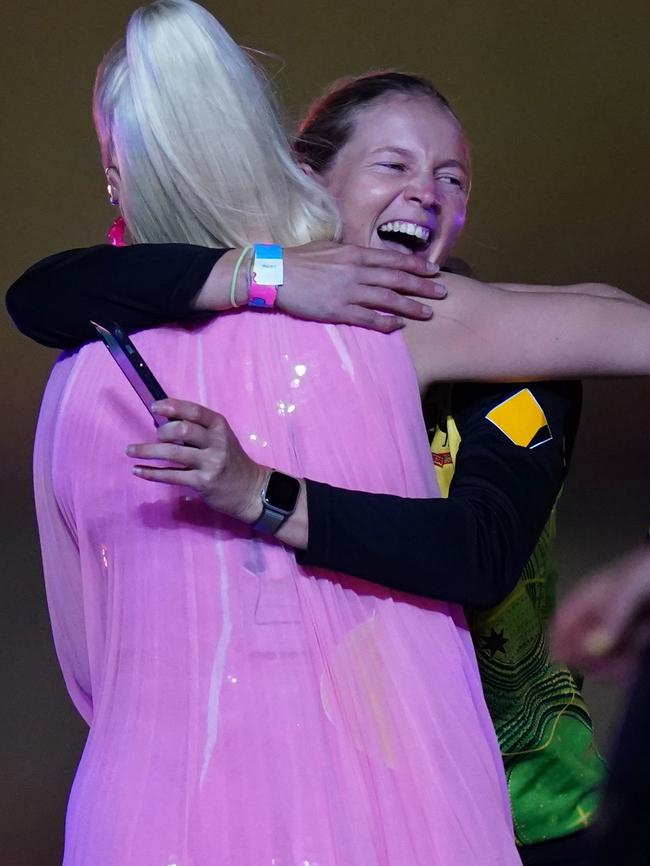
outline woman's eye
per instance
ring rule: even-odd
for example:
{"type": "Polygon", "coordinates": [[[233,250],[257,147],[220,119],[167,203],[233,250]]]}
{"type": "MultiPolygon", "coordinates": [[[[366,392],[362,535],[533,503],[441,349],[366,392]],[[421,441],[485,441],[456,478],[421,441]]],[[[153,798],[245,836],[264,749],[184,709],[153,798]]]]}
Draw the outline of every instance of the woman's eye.
{"type": "Polygon", "coordinates": [[[464,181],[460,178],[456,176],[452,175],[438,175],[438,180],[451,185],[457,186],[459,189],[464,190],[465,186],[464,181]]]}

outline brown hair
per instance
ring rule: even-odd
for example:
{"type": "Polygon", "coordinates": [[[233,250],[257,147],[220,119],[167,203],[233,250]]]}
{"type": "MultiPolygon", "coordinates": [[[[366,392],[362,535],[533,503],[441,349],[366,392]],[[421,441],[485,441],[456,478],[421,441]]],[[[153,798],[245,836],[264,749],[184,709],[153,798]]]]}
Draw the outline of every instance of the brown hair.
{"type": "Polygon", "coordinates": [[[426,97],[436,102],[458,120],[447,99],[426,79],[419,76],[392,71],[380,71],[352,78],[339,79],[318,99],[311,105],[305,118],[300,125],[293,146],[298,159],[318,173],[325,172],[336,155],[349,139],[352,132],[356,112],[379,98],[393,94],[426,97]]]}

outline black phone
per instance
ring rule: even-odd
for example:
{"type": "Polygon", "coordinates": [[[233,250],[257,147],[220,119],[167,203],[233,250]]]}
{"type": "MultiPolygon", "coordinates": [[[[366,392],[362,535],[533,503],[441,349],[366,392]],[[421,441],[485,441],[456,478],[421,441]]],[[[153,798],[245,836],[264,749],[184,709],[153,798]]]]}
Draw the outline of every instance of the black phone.
{"type": "Polygon", "coordinates": [[[166,399],[167,395],[149,368],[128,336],[115,322],[105,326],[91,321],[110,353],[145,406],[152,416],[156,426],[160,426],[170,420],[151,411],[151,404],[158,400],[166,399]]]}

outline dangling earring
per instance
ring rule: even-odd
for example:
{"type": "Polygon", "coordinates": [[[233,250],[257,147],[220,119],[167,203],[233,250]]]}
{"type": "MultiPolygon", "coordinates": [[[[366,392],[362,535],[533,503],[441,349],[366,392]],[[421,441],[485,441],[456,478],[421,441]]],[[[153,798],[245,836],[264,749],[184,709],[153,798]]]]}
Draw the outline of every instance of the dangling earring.
{"type": "Polygon", "coordinates": [[[119,216],[112,224],[107,234],[107,237],[112,246],[123,247],[127,245],[125,240],[126,224],[122,216],[119,216]]]}
{"type": "Polygon", "coordinates": [[[109,174],[111,170],[117,172],[117,170],[114,166],[110,165],[105,168],[104,171],[107,184],[107,192],[111,206],[115,206],[119,205],[119,200],[116,195],[109,174]]]}
{"type": "Polygon", "coordinates": [[[115,195],[113,187],[110,183],[107,186],[107,191],[110,203],[113,207],[119,205],[119,199],[115,195]]]}
{"type": "MultiPolygon", "coordinates": [[[[122,216],[118,216],[112,224],[107,234],[107,238],[113,246],[122,247],[127,245],[125,240],[126,224],[122,216]]],[[[109,171],[115,166],[109,166],[105,168],[105,175],[107,183],[107,191],[110,202],[112,206],[118,206],[119,202],[109,176],[109,171]]]]}

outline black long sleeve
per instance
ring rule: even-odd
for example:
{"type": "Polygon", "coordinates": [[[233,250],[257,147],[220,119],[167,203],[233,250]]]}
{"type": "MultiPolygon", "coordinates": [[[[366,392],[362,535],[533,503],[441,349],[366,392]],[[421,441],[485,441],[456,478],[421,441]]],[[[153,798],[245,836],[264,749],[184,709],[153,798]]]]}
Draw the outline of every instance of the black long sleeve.
{"type": "Polygon", "coordinates": [[[227,251],[185,244],[140,244],[121,248],[104,245],[62,252],[44,259],[28,269],[8,290],[6,300],[7,310],[21,333],[44,345],[63,349],[72,348],[98,338],[89,321],[116,322],[128,333],[197,316],[191,305],[216,262],[227,251]]]}
{"type": "Polygon", "coordinates": [[[408,499],[339,489],[312,481],[308,481],[309,549],[296,555],[299,562],[348,573],[408,593],[479,607],[490,607],[502,601],[515,585],[540,536],[563,482],[579,416],[581,397],[580,383],[559,382],[524,385],[485,385],[465,384],[456,386],[452,412],[462,439],[448,499],[408,499]],[[492,408],[527,387],[544,411],[552,439],[533,447],[518,447],[486,417],[492,408]]]}

